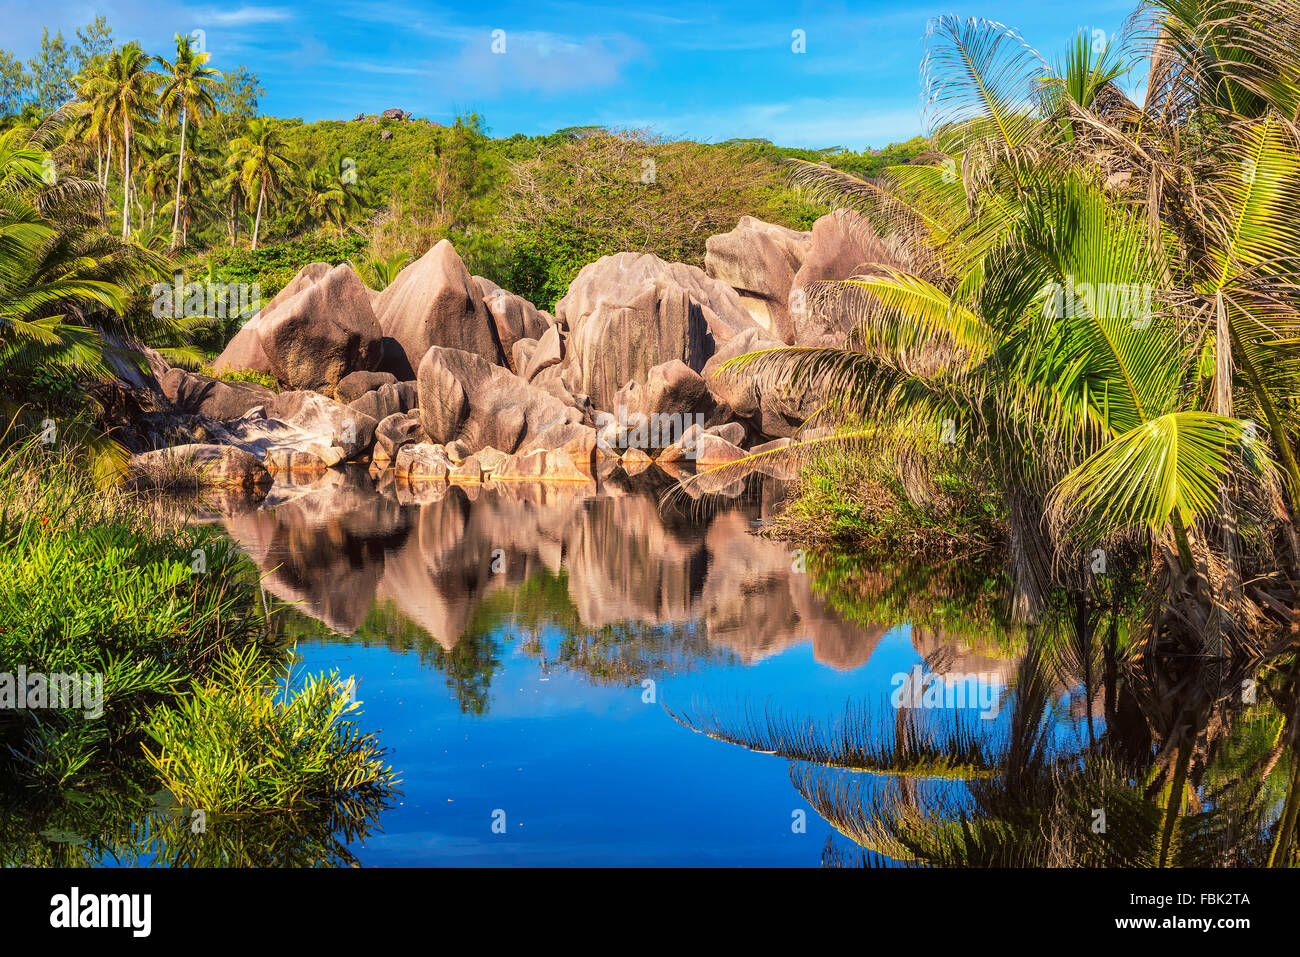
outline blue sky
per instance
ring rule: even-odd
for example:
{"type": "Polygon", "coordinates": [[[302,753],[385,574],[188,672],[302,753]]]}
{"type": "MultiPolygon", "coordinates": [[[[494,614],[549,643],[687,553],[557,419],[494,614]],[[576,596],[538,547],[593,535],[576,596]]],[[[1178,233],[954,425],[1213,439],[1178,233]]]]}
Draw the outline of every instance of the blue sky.
{"type": "Polygon", "coordinates": [[[987,17],[1013,26],[1051,60],[1080,27],[1115,34],[1138,0],[1087,0],[1073,4],[1035,0],[800,2],[755,1],[710,3],[658,0],[609,5],[570,0],[518,3],[406,0],[270,0],[266,2],[184,3],[167,0],[0,0],[0,46],[28,57],[38,45],[42,25],[69,35],[97,14],[106,15],[118,40],[138,39],[152,52],[170,52],[173,33],[200,30],[217,69],[245,64],[258,73],[267,91],[262,112],[311,120],[345,119],[395,106],[443,123],[468,110],[483,114],[493,135],[545,133],[573,125],[650,128],[667,135],[711,141],[751,135],[794,147],[877,147],[921,133],[918,73],[927,18],[943,13],[987,17]],[[493,54],[493,31],[504,31],[505,53],[493,54]],[[792,51],[795,30],[804,31],[806,53],[792,51]]]}

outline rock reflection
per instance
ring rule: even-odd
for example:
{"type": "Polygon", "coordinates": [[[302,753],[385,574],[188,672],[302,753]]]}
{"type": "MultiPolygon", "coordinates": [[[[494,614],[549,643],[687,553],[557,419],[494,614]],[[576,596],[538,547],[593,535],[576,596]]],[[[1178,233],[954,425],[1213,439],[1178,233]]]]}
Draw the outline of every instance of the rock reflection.
{"type": "MultiPolygon", "coordinates": [[[[222,500],[214,504],[229,534],[262,571],[265,590],[342,635],[356,635],[376,607],[425,632],[443,652],[451,652],[469,635],[517,617],[513,604],[492,600],[496,592],[518,591],[532,581],[553,581],[536,623],[587,634],[622,626],[696,632],[712,647],[750,664],[807,641],[818,661],[841,670],[863,666],[895,621],[866,625],[846,619],[820,596],[789,545],[753,534],[780,494],[769,481],[740,496],[664,496],[672,480],[655,469],[631,478],[615,473],[587,486],[518,483],[495,486],[404,485],[358,470],[330,473],[304,484],[277,484],[256,508],[222,500]]],[[[918,649],[929,661],[966,664],[956,643],[946,653],[942,636],[918,629],[918,649]]]]}

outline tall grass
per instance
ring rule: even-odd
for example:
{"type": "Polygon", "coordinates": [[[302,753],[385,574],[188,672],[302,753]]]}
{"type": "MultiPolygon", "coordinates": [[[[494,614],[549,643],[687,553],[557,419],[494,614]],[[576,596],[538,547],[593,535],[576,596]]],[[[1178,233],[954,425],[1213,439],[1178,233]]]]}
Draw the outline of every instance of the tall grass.
{"type": "Polygon", "coordinates": [[[248,584],[229,545],[208,531],[161,524],[151,498],[127,490],[102,490],[81,466],[75,450],[49,451],[35,443],[0,452],[0,672],[92,674],[103,675],[103,716],[89,719],[79,711],[48,709],[0,709],[0,760],[18,781],[66,788],[119,764],[117,751],[141,755],[129,746],[150,711],[174,702],[229,649],[256,643],[262,633],[248,584]]]}
{"type": "MultiPolygon", "coordinates": [[[[60,808],[121,799],[138,808],[141,818],[156,810],[157,798],[213,813],[255,811],[309,812],[328,829],[360,824],[386,799],[394,779],[375,740],[355,728],[354,709],[336,676],[311,678],[298,692],[288,686],[285,649],[269,636],[252,566],[213,530],[185,526],[157,491],[98,488],[75,449],[27,444],[0,450],[0,673],[91,674],[103,677],[102,715],[88,717],[85,709],[0,707],[0,818],[8,831],[18,821],[68,820],[60,808]]],[[[49,842],[75,844],[61,829],[45,826],[49,842]]]]}

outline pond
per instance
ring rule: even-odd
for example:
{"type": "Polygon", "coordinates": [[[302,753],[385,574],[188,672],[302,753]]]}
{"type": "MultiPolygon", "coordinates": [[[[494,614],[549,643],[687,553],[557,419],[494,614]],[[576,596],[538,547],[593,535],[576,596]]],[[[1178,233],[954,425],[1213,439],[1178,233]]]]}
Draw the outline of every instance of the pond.
{"type": "Polygon", "coordinates": [[[665,475],[609,476],[597,485],[432,486],[415,491],[353,473],[332,473],[312,484],[278,485],[258,508],[229,505],[214,519],[258,566],[268,595],[293,606],[277,623],[296,644],[301,670],[355,676],[364,711],[359,721],[389,748],[402,793],[368,836],[348,848],[365,865],[819,865],[834,831],[794,789],[788,762],[700,734],[678,719],[692,710],[767,708],[833,718],[851,701],[886,702],[900,675],[914,670],[981,675],[1003,688],[1016,663],[992,642],[983,650],[903,621],[858,622],[833,608],[799,549],[756,534],[783,494],[778,481],[754,483],[733,498],[675,496],[665,475]]]}
{"type": "Polygon", "coordinates": [[[0,815],[0,850],[8,863],[192,866],[819,866],[927,864],[946,866],[1256,866],[1285,854],[1300,765],[1288,730],[1296,707],[1297,668],[1294,645],[1251,661],[1153,657],[1135,644],[1120,585],[1105,582],[1048,610],[1033,628],[1007,623],[1005,576],[968,556],[930,567],[836,552],[806,552],[765,533],[787,490],[780,481],[758,475],[707,494],[689,494],[652,468],[636,476],[604,469],[588,484],[403,485],[358,469],[276,484],[262,502],[219,496],[171,505],[234,543],[260,590],[259,627],[292,652],[288,686],[325,672],[354,687],[359,727],[383,745],[401,784],[389,800],[280,815],[213,816],[198,830],[167,792],[68,792],[55,808],[19,807],[0,815]]]}

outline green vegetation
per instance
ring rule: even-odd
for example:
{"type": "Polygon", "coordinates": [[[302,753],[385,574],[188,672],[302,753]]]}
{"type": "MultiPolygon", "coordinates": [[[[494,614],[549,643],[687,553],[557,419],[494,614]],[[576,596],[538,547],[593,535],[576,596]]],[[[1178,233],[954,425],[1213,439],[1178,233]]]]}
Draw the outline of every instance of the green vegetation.
{"type": "MultiPolygon", "coordinates": [[[[899,252],[877,275],[817,287],[813,305],[851,317],[856,329],[844,349],[779,349],[732,361],[772,384],[823,391],[832,432],[798,450],[808,466],[786,524],[873,546],[952,532],[955,552],[968,545],[971,523],[996,515],[1005,522],[1019,660],[997,721],[966,723],[939,709],[933,720],[853,705],[826,729],[772,710],[725,715],[700,704],[684,720],[701,733],[790,760],[793,786],[825,819],[862,848],[861,862],[932,866],[1295,866],[1300,860],[1300,762],[1296,761],[1297,658],[1290,618],[1297,601],[1296,339],[1300,189],[1300,24],[1294,3],[1151,3],[1133,41],[1100,48],[1082,34],[1055,70],[1003,24],[946,17],[935,22],[926,64],[936,152],[872,181],[797,160],[792,178],[829,203],[864,214],[899,252]],[[1149,54],[1152,78],[1142,105],[1130,100],[1115,82],[1139,65],[1118,51],[1149,54]],[[1057,712],[1062,691],[1086,711],[1079,736],[1062,735],[1057,712]],[[969,483],[945,515],[954,476],[969,483]],[[885,781],[845,771],[887,772],[885,781]]],[[[862,597],[836,603],[873,620],[915,620],[945,630],[944,615],[911,617],[912,578],[852,561],[813,559],[819,588],[859,589],[862,597]]]]}
{"type": "Polygon", "coordinates": [[[294,808],[316,809],[349,800],[382,799],[395,780],[373,735],[362,735],[346,717],[360,707],[351,697],[351,689],[334,674],[308,678],[299,692],[288,695],[288,678],[282,688],[268,663],[251,648],[234,651],[213,667],[213,677],[171,708],[155,711],[146,729],[158,751],[145,747],[146,758],[170,793],[186,805],[214,812],[280,812],[294,808]]]}
{"type": "Polygon", "coordinates": [[[808,161],[793,160],[793,179],[826,202],[864,214],[899,253],[871,277],[818,285],[813,306],[849,317],[857,329],[846,348],[776,350],[732,360],[775,386],[823,390],[839,431],[818,444],[871,451],[892,468],[914,502],[935,496],[927,475],[964,474],[987,485],[1005,507],[1016,616],[1032,620],[1052,602],[1055,588],[1088,596],[1096,615],[1107,612],[1094,562],[1109,555],[1108,574],[1152,581],[1153,641],[1195,651],[1232,649],[1257,653],[1283,634],[1300,572],[1293,542],[1300,483],[1294,452],[1300,366],[1295,365],[1300,195],[1300,156],[1294,119],[1300,91],[1295,23],[1270,6],[1220,2],[1195,7],[1157,3],[1134,49],[1148,52],[1158,36],[1169,58],[1143,104],[1132,103],[1115,82],[1140,65],[1082,34],[1059,68],[1051,67],[1014,32],[995,22],[944,17],[935,22],[927,66],[936,151],[870,182],[808,161]]]}
{"type": "Polygon", "coordinates": [[[345,802],[362,810],[384,800],[394,780],[373,737],[358,733],[337,677],[310,678],[301,690],[292,691],[285,676],[274,693],[268,687],[283,668],[283,651],[271,641],[246,561],[210,530],[171,525],[161,513],[165,504],[125,490],[105,493],[94,488],[74,448],[52,451],[33,441],[0,454],[0,658],[5,674],[93,676],[96,701],[86,684],[80,708],[7,706],[0,710],[0,761],[4,782],[0,798],[7,812],[47,815],[70,803],[79,805],[134,796],[139,817],[161,785],[186,806],[217,813],[318,811],[345,802]],[[215,747],[211,734],[230,735],[215,747]]]}
{"type": "Polygon", "coordinates": [[[989,562],[1005,558],[1005,517],[1002,503],[987,485],[958,470],[947,470],[927,476],[926,496],[917,502],[909,498],[903,479],[879,459],[832,446],[811,460],[801,471],[787,508],[772,522],[771,533],[816,545],[851,545],[865,557],[905,556],[915,562],[942,562],[959,555],[967,561],[989,562]]]}

